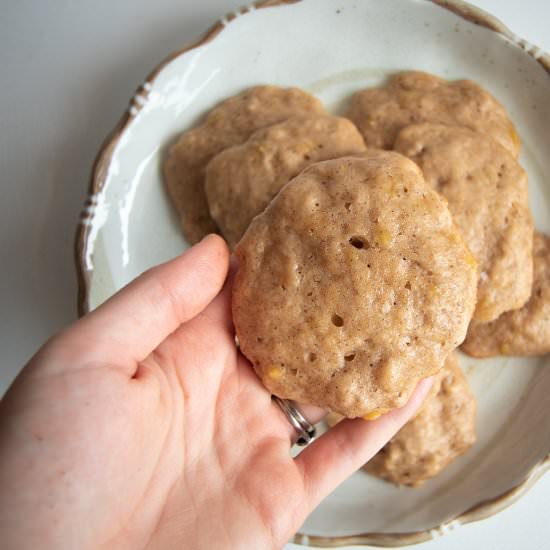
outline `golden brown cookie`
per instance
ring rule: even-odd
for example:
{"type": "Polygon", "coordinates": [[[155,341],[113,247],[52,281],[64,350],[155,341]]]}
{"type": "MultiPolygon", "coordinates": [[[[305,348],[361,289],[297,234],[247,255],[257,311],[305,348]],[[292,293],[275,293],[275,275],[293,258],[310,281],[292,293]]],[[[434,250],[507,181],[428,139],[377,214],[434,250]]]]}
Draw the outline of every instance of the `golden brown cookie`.
{"type": "Polygon", "coordinates": [[[321,406],[350,418],[370,415],[375,411],[400,407],[407,401],[419,380],[439,371],[448,353],[463,340],[475,303],[477,272],[476,264],[454,225],[444,200],[425,183],[417,165],[397,153],[370,151],[361,157],[348,157],[313,164],[286,185],[264,211],[254,219],[236,249],[239,265],[233,292],[233,317],[242,352],[246,355],[269,390],[280,397],[321,406]]]}
{"type": "MultiPolygon", "coordinates": [[[[432,385],[428,393],[425,398],[425,401],[435,396],[439,391],[444,370],[445,370],[445,366],[451,359],[452,355],[449,355],[442,369],[434,375],[432,375],[432,385]]],[[[328,412],[324,418],[324,420],[329,427],[333,427],[346,418],[341,415],[333,412],[328,412]]],[[[367,415],[362,419],[369,421],[378,419],[389,411],[379,409],[373,413],[367,415]]],[[[421,406],[411,418],[415,418],[421,411],[422,407],[421,406]]]]}
{"type": "Polygon", "coordinates": [[[398,133],[402,128],[411,124],[426,122],[464,126],[484,135],[492,137],[516,157],[519,155],[520,143],[519,138],[503,106],[488,92],[477,84],[469,80],[448,81],[431,74],[415,71],[395,74],[384,87],[361,90],[353,95],[351,107],[347,115],[357,126],[363,135],[367,146],[392,149],[398,133]]]}
{"type": "Polygon", "coordinates": [[[169,150],[163,168],[165,181],[169,195],[178,213],[185,237],[192,244],[198,241],[207,234],[218,230],[216,225],[210,216],[204,190],[204,171],[211,158],[224,149],[244,142],[252,133],[260,128],[274,124],[298,113],[325,113],[321,102],[311,95],[297,88],[286,89],[273,86],[257,86],[226,100],[212,110],[201,125],[183,133],[174,145],[169,150]]]}
{"type": "Polygon", "coordinates": [[[467,337],[461,348],[466,352],[475,357],[487,357],[499,355],[514,356],[535,356],[550,353],[550,238],[535,231],[533,251],[534,257],[534,273],[531,297],[523,308],[505,313],[492,322],[486,323],[472,321],[469,327],[467,337]]]}
{"type": "Polygon", "coordinates": [[[205,188],[211,215],[231,247],[235,246],[254,217],[263,211],[272,199],[287,182],[306,167],[318,161],[332,159],[365,151],[363,139],[349,119],[312,114],[293,117],[280,123],[257,131],[243,144],[226,149],[214,157],[207,166],[205,188]]]}
{"type": "Polygon", "coordinates": [[[417,163],[422,170],[426,181],[447,199],[451,213],[464,239],[478,262],[480,273],[477,302],[474,318],[481,321],[491,321],[504,312],[522,307],[531,294],[532,276],[532,250],[533,224],[528,202],[527,176],[513,156],[497,143],[466,128],[426,123],[406,127],[399,133],[394,148],[417,163]]]}
{"type": "Polygon", "coordinates": [[[476,401],[466,379],[459,366],[456,356],[453,352],[448,358],[443,369],[434,382],[437,391],[427,398],[415,417],[404,426],[365,466],[366,471],[387,481],[400,485],[417,486],[438,474],[456,458],[464,453],[474,444],[476,437],[475,421],[476,413],[476,401]]]}

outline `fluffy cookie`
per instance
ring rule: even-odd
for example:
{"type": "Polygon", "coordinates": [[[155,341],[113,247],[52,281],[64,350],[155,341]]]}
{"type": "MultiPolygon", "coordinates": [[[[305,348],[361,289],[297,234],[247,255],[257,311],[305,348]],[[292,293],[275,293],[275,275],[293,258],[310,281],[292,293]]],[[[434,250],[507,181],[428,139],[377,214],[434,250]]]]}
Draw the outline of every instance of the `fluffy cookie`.
{"type": "Polygon", "coordinates": [[[466,379],[459,366],[456,355],[452,354],[448,358],[442,371],[436,378],[436,392],[427,398],[415,417],[405,425],[365,467],[366,471],[383,479],[399,485],[417,486],[441,472],[449,463],[465,452],[474,444],[476,437],[475,423],[476,409],[476,401],[466,379]]]}
{"type": "Polygon", "coordinates": [[[348,116],[357,126],[363,135],[368,146],[392,149],[397,134],[405,126],[416,123],[427,122],[465,126],[481,134],[492,137],[516,157],[519,153],[520,143],[519,138],[503,106],[483,88],[469,80],[448,81],[427,73],[413,71],[395,74],[384,87],[365,89],[354,94],[348,116]]]}
{"type": "Polygon", "coordinates": [[[505,313],[490,323],[472,322],[469,327],[467,337],[462,347],[465,352],[475,357],[488,357],[497,355],[518,356],[534,356],[550,353],[550,238],[545,235],[535,232],[533,251],[534,257],[534,274],[532,292],[530,299],[523,308],[505,313]]]}
{"type": "Polygon", "coordinates": [[[226,149],[213,158],[207,167],[205,188],[211,215],[231,247],[235,246],[254,217],[262,211],[285,184],[307,166],[316,162],[359,153],[365,150],[363,139],[353,124],[347,119],[337,117],[316,115],[303,115],[287,119],[281,123],[257,131],[244,144],[226,149]]]}
{"type": "Polygon", "coordinates": [[[216,225],[210,216],[204,188],[204,171],[211,158],[224,149],[243,142],[256,130],[279,122],[298,113],[325,113],[322,104],[313,96],[296,88],[285,89],[273,86],[257,86],[226,100],[210,111],[202,125],[183,133],[175,144],[169,150],[163,168],[165,181],[169,195],[178,213],[184,234],[188,241],[193,244],[209,233],[217,231],[216,225]]]}
{"type": "Polygon", "coordinates": [[[369,152],[360,157],[348,157],[313,164],[288,183],[250,226],[236,248],[239,265],[233,292],[233,317],[242,352],[247,356],[268,389],[278,396],[320,406],[352,418],[404,405],[419,380],[439,371],[450,351],[463,340],[475,304],[477,265],[456,229],[444,200],[425,183],[418,166],[396,152],[369,152]]]}
{"type": "MultiPolygon", "coordinates": [[[[433,382],[431,387],[425,399],[425,401],[432,398],[439,392],[443,375],[446,365],[451,359],[452,355],[449,355],[442,369],[434,375],[432,376],[433,382]]],[[[324,420],[329,427],[333,427],[346,418],[341,415],[333,412],[328,412],[325,417],[324,420]]],[[[391,411],[377,410],[375,413],[362,417],[366,420],[375,420],[384,414],[391,411]]],[[[421,412],[422,408],[421,406],[411,418],[415,418],[421,412]]]]}
{"type": "Polygon", "coordinates": [[[532,250],[533,224],[528,202],[527,178],[525,172],[513,157],[499,144],[466,128],[425,123],[407,127],[400,132],[395,143],[395,149],[417,163],[422,170],[426,181],[447,199],[451,213],[463,237],[479,264],[480,274],[477,303],[474,318],[481,321],[491,321],[504,312],[522,307],[531,294],[532,278],[532,250]]]}

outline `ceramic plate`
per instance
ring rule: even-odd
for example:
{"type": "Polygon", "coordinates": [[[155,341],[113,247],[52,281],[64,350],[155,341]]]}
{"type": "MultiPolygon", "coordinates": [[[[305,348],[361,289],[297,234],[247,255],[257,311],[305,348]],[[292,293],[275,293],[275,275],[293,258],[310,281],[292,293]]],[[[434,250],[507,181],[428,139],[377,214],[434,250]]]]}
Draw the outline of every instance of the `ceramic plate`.
{"type": "MultiPolygon", "coordinates": [[[[77,237],[81,313],[94,307],[148,267],[178,255],[187,247],[163,189],[160,167],[167,147],[181,131],[195,124],[214,104],[248,87],[263,83],[301,87],[319,96],[334,113],[340,113],[353,90],[382,83],[389,73],[406,69],[422,69],[450,79],[468,77],[482,84],[505,104],[523,140],[521,161],[529,173],[531,201],[538,229],[550,231],[550,164],[550,58],[515,36],[492,17],[461,2],[417,0],[304,0],[296,2],[269,1],[226,17],[198,43],[172,56],[157,68],[133,98],[127,112],[98,155],[92,178],[91,189],[77,237]]],[[[501,359],[478,361],[462,356],[461,363],[479,400],[478,441],[467,455],[453,463],[443,474],[418,489],[396,488],[359,471],[324,501],[308,519],[295,539],[304,545],[333,546],[364,543],[397,546],[427,540],[461,524],[493,514],[516,499],[543,472],[549,461],[550,359],[501,359]]]]}

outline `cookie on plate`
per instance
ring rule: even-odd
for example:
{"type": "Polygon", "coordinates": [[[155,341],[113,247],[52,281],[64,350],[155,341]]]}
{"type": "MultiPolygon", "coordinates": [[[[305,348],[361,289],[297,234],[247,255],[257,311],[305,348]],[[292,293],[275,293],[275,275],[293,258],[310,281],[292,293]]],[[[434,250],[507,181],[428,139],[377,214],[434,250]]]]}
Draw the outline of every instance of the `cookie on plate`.
{"type": "Polygon", "coordinates": [[[347,115],[357,126],[363,135],[367,146],[392,149],[398,133],[403,127],[416,123],[427,122],[464,126],[484,135],[490,136],[504,147],[515,157],[519,156],[520,140],[503,106],[487,91],[477,84],[469,80],[448,81],[431,74],[415,71],[410,71],[397,74],[390,78],[386,86],[362,90],[353,94],[351,107],[347,115]]]}
{"type": "Polygon", "coordinates": [[[209,233],[218,231],[216,225],[210,216],[204,188],[204,171],[211,158],[224,149],[243,142],[256,130],[279,122],[298,113],[325,113],[324,109],[320,101],[313,96],[297,88],[281,88],[274,86],[259,86],[247,90],[222,102],[211,111],[201,125],[183,133],[169,150],[163,168],[165,182],[170,198],[176,209],[186,239],[193,244],[209,233]]]}
{"type": "Polygon", "coordinates": [[[487,357],[499,355],[514,356],[536,356],[550,353],[550,238],[535,231],[533,251],[534,257],[534,274],[532,292],[530,299],[523,308],[505,313],[495,320],[488,323],[477,322],[473,321],[469,327],[466,339],[462,346],[463,351],[475,357],[487,357]]]}
{"type": "Polygon", "coordinates": [[[406,127],[399,133],[394,148],[417,163],[422,170],[425,180],[437,191],[447,199],[451,213],[464,239],[478,262],[480,273],[477,302],[474,318],[481,321],[491,321],[504,312],[522,307],[531,295],[533,263],[532,254],[533,223],[528,201],[528,190],[526,173],[511,154],[495,141],[462,127],[425,123],[406,127]]]}
{"type": "Polygon", "coordinates": [[[450,351],[463,340],[476,301],[477,266],[453,222],[445,201],[424,182],[421,172],[413,162],[393,152],[370,151],[360,156],[319,162],[307,168],[283,188],[262,214],[256,217],[235,249],[239,264],[233,291],[233,317],[241,348],[268,389],[280,397],[317,405],[351,418],[368,416],[378,411],[404,406],[419,380],[439,371],[450,351]]]}
{"type": "Polygon", "coordinates": [[[280,123],[257,131],[244,143],[224,150],[212,159],[206,169],[205,188],[211,215],[231,247],[235,246],[254,217],[263,211],[272,199],[287,182],[307,166],[321,160],[332,159],[365,151],[363,139],[349,119],[312,114],[293,117],[280,123]]]}
{"type": "Polygon", "coordinates": [[[464,453],[474,444],[476,437],[475,419],[476,415],[476,401],[467,381],[458,364],[457,356],[453,353],[448,358],[442,371],[435,377],[434,384],[435,391],[425,401],[414,418],[407,423],[364,467],[366,471],[387,481],[400,485],[417,486],[438,474],[455,459],[464,453]]]}

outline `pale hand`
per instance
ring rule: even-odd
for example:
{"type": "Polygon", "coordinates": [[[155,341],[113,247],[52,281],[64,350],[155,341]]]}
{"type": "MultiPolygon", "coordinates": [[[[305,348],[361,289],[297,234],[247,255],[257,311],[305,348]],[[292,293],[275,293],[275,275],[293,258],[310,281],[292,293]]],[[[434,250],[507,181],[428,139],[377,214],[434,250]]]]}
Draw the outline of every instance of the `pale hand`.
{"type": "Polygon", "coordinates": [[[225,285],[230,253],[221,239],[211,235],[178,259],[148,271],[92,313],[50,340],[33,358],[0,403],[0,538],[3,550],[170,549],[256,549],[281,548],[322,498],[369,459],[408,419],[424,397],[430,383],[422,383],[407,406],[372,422],[360,420],[342,422],[292,459],[289,452],[293,430],[236,347],[230,313],[230,289],[225,285]]]}

